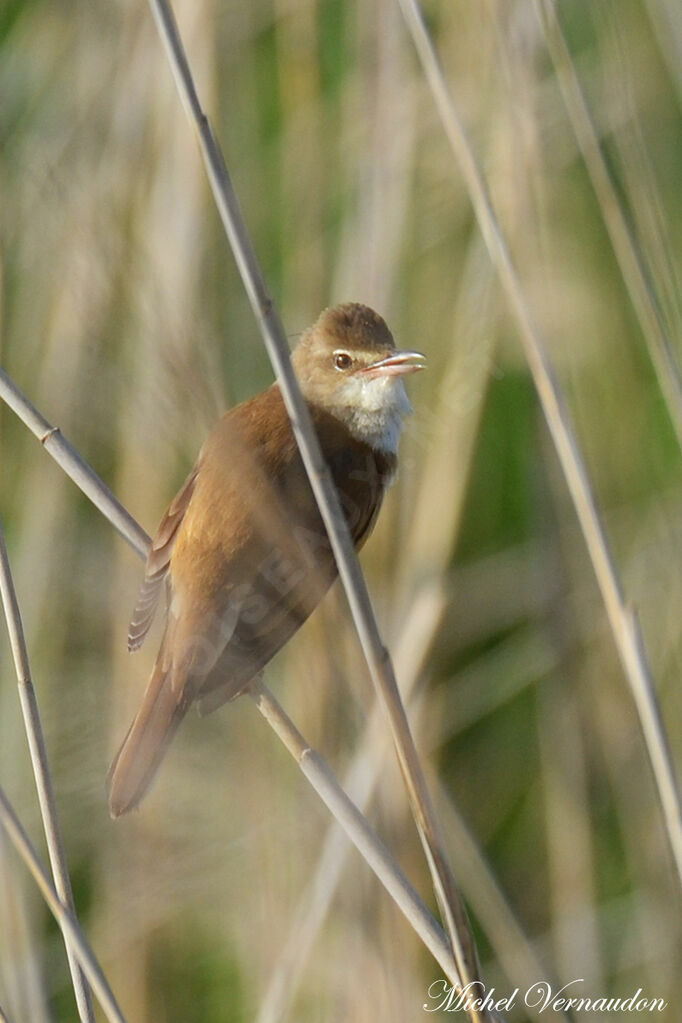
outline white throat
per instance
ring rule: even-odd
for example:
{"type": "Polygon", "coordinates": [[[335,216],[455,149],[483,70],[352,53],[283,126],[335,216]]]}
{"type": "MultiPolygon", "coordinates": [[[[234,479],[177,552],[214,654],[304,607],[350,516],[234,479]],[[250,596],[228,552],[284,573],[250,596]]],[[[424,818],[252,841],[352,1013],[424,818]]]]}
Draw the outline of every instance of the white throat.
{"type": "Polygon", "coordinates": [[[412,412],[403,381],[397,377],[380,376],[372,378],[353,375],[338,391],[334,412],[345,424],[355,437],[375,449],[390,454],[397,455],[400,437],[404,424],[404,417],[412,412]]]}

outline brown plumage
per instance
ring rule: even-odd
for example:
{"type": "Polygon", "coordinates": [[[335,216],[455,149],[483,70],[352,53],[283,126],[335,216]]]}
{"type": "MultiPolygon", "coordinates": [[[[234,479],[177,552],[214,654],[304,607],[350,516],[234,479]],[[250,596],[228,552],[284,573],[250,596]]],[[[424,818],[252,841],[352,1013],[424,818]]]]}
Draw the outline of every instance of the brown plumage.
{"type": "MultiPolygon", "coordinates": [[[[167,591],[166,627],[156,663],[141,705],[109,773],[110,813],[116,817],[139,804],[180,722],[193,702],[206,714],[242,693],[313,611],[336,576],[336,564],[296,443],[279,388],[277,384],[225,414],[208,437],[194,468],[160,523],[148,556],[144,580],[130,626],[129,649],[138,649],[146,636],[162,591],[167,591]]],[[[418,352],[397,353],[385,322],[365,306],[350,304],[326,311],[303,337],[293,356],[294,365],[356,546],[361,547],[373,527],[385,490],[395,471],[401,417],[409,410],[399,376],[422,366],[418,352]]]]}

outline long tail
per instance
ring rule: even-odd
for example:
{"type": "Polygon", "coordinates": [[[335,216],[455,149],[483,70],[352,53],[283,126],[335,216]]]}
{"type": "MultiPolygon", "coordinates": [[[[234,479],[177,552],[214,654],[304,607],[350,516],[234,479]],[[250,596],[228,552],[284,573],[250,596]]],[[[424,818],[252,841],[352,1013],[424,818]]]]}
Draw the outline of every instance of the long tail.
{"type": "Polygon", "coordinates": [[[147,791],[174,735],[188,708],[190,701],[182,698],[182,686],[179,692],[171,683],[169,670],[163,665],[164,658],[160,652],[141,705],[111,766],[107,780],[110,814],[116,818],[136,807],[147,791]]]}

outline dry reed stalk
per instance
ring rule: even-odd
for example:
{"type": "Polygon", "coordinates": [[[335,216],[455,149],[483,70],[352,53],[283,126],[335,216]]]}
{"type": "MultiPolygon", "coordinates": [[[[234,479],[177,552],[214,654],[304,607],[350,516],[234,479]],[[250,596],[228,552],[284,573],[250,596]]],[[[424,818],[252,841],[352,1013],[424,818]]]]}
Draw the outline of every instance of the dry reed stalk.
{"type": "MultiPolygon", "coordinates": [[[[242,215],[219,144],[201,106],[181,38],[171,8],[164,0],[149,0],[186,112],[197,130],[200,147],[216,204],[284,399],[301,455],[332,547],[370,673],[388,720],[402,773],[461,982],[465,987],[479,980],[477,954],[466,911],[446,856],[443,840],[399,692],[389,653],[381,640],[371,601],[339,502],[291,364],[286,336],[279,315],[269,294],[242,215]]],[[[485,1018],[476,1008],[467,1011],[473,1021],[485,1018]]]]}
{"type": "Polygon", "coordinates": [[[80,927],[77,920],[61,900],[3,789],[0,786],[0,824],[29,870],[47,905],[61,929],[67,944],[75,954],[110,1023],[127,1023],[119,1007],[103,972],[80,927]]]}
{"type": "Polygon", "coordinates": [[[310,747],[288,717],[281,706],[259,679],[250,686],[249,692],[260,712],[296,761],[302,772],[394,900],[453,984],[459,988],[460,982],[447,938],[419,898],[407,879],[369,825],[367,820],[337,781],[328,765],[318,753],[310,747]]]}
{"type": "Polygon", "coordinates": [[[0,396],[37,438],[52,457],[92,502],[115,526],[120,534],[137,553],[145,557],[149,538],[130,514],[63,435],[58,427],[52,426],[4,371],[0,367],[0,396]],[[112,518],[111,509],[116,506],[115,522],[112,518]]]}
{"type": "MultiPolygon", "coordinates": [[[[46,745],[35,690],[32,681],[20,610],[13,581],[3,528],[0,520],[0,591],[17,678],[21,706],[52,873],[59,898],[76,918],[76,913],[66,856],[59,822],[46,745]]],[[[82,1023],[94,1023],[94,1011],[91,994],[74,951],[65,933],[66,953],[79,1015],[82,1023]]]]}
{"type": "Polygon", "coordinates": [[[538,329],[534,322],[505,238],[488,193],[487,187],[441,68],[432,39],[426,27],[418,0],[399,0],[408,29],[412,37],[446,134],[465,181],[479,225],[518,326],[526,357],[592,562],[615,642],[635,703],[651,766],[678,881],[682,883],[682,810],[674,765],[635,609],[626,601],[592,491],[586,469],[561,391],[556,381],[538,329]]]}

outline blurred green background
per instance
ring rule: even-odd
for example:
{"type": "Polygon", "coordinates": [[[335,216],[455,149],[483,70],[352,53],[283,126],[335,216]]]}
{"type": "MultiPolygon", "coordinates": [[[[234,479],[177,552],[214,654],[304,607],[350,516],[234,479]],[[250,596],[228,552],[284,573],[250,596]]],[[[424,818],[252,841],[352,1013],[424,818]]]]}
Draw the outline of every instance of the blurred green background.
{"type": "MultiPolygon", "coordinates": [[[[409,384],[415,411],[404,437],[400,475],[362,559],[402,684],[414,691],[413,720],[481,950],[484,975],[503,994],[543,979],[562,984],[583,977],[578,993],[626,997],[638,989],[669,1004],[656,1018],[679,1019],[681,907],[640,729],[576,520],[510,316],[395,2],[181,0],[175,6],[204,105],[220,139],[267,278],[292,341],[329,303],[356,299],[378,308],[402,345],[427,352],[430,370],[409,384]]],[[[140,813],[115,823],[107,817],[105,772],[143,690],[158,639],[130,658],[124,640],[142,569],[133,554],[4,405],[0,407],[0,500],[81,917],[130,1023],[418,1020],[437,967],[353,850],[335,888],[328,866],[319,871],[331,902],[316,926],[308,899],[329,825],[327,814],[247,698],[202,722],[191,715],[140,813]]],[[[43,413],[63,431],[149,532],[153,530],[219,411],[267,385],[273,378],[215,211],[195,143],[145,2],[5,0],[0,10],[0,363],[43,413]]],[[[432,0],[425,9],[452,91],[489,182],[524,288],[569,405],[628,599],[637,606],[674,756],[682,760],[682,480],[675,432],[574,134],[531,0],[432,0]]],[[[615,187],[680,366],[682,201],[682,11],[675,0],[559,0],[558,12],[615,187]]],[[[342,778],[361,747],[374,698],[343,597],[338,589],[269,669],[267,679],[303,732],[342,778]]],[[[76,1019],[60,935],[13,851],[0,842],[0,1005],[12,1022],[76,1019]]],[[[42,852],[42,834],[8,646],[0,641],[0,779],[42,852]]],[[[374,736],[368,748],[381,766],[368,815],[430,904],[428,879],[393,757],[374,736]]]]}

